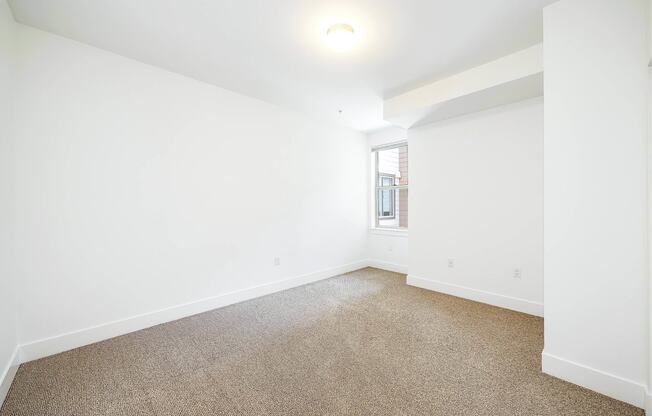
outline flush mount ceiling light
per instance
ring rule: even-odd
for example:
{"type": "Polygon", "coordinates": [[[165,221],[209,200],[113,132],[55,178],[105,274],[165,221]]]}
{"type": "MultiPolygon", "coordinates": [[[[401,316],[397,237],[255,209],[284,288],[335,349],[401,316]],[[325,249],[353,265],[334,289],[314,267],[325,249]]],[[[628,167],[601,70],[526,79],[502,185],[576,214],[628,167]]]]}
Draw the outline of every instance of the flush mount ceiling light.
{"type": "Polygon", "coordinates": [[[326,33],[329,45],[336,51],[345,51],[351,48],[355,42],[355,31],[351,25],[343,23],[337,23],[339,24],[334,24],[329,27],[326,33]]]}

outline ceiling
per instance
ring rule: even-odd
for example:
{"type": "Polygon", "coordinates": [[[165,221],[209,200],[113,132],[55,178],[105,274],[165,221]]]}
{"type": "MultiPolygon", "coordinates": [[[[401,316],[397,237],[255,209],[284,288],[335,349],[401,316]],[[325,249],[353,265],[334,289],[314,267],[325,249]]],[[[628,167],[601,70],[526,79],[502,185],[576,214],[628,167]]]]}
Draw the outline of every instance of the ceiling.
{"type": "Polygon", "coordinates": [[[541,42],[542,38],[542,8],[556,0],[204,0],[9,0],[16,21],[256,98],[318,117],[335,121],[361,131],[372,131],[388,125],[382,118],[382,100],[400,93],[541,42]],[[332,51],[325,42],[323,34],[328,26],[336,21],[353,24],[360,39],[354,48],[344,53],[332,51]]]}

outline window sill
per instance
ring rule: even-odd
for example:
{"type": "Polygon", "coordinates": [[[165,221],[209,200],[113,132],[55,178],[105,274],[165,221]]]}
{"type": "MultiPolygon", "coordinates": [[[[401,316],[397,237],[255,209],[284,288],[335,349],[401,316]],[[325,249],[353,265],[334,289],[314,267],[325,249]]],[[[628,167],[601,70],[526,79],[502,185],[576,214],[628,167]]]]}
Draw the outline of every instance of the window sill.
{"type": "Polygon", "coordinates": [[[408,229],[385,228],[379,227],[370,227],[369,231],[370,234],[379,235],[399,237],[406,238],[408,237],[408,229]]]}

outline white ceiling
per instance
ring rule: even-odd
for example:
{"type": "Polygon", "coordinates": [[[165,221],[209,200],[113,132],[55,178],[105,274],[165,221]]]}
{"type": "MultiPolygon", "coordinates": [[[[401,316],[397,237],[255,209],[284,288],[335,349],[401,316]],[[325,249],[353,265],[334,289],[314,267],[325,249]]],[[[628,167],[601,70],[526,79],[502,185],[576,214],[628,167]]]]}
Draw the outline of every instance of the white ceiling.
{"type": "Polygon", "coordinates": [[[241,93],[316,116],[333,120],[362,131],[371,131],[387,125],[382,119],[382,99],[542,42],[542,7],[556,0],[180,0],[9,0],[17,21],[241,93]],[[336,21],[351,23],[361,38],[355,48],[345,53],[334,52],[322,41],[327,25],[336,21]]]}

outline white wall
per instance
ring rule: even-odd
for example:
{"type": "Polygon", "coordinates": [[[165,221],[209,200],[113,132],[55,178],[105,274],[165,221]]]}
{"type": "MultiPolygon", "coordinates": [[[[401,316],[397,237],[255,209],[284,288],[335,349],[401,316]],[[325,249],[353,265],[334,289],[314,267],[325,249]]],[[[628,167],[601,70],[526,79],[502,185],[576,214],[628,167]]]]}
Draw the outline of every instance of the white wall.
{"type": "Polygon", "coordinates": [[[17,345],[16,316],[16,282],[9,260],[12,256],[12,211],[11,157],[13,138],[11,128],[11,115],[13,88],[13,69],[14,59],[13,48],[14,26],[12,15],[5,1],[0,0],[0,398],[0,406],[9,386],[13,356],[17,345]]]}
{"type": "Polygon", "coordinates": [[[539,98],[408,130],[410,151],[410,222],[409,283],[423,287],[535,314],[542,314],[543,290],[543,99],[539,98]],[[515,269],[520,269],[521,278],[514,278],[515,269]],[[453,259],[453,267],[449,267],[448,259],[453,259]]]}
{"type": "MultiPolygon", "coordinates": [[[[378,230],[374,228],[374,193],[373,188],[374,178],[373,168],[371,165],[371,157],[366,157],[369,162],[368,191],[368,223],[369,227],[367,245],[367,254],[371,265],[402,273],[407,273],[408,267],[408,231],[378,230]]],[[[403,141],[407,140],[407,130],[394,127],[390,127],[371,133],[367,134],[367,155],[370,155],[371,148],[385,144],[403,141]]],[[[408,156],[410,151],[408,147],[408,156]]]]}
{"type": "Polygon", "coordinates": [[[545,351],[543,355],[543,370],[549,373],[642,407],[648,365],[648,299],[646,231],[646,202],[649,81],[649,5],[647,0],[562,0],[544,9],[545,113],[545,351]]]}
{"type": "Polygon", "coordinates": [[[18,31],[19,96],[16,104],[18,131],[15,153],[19,162],[11,174],[18,186],[15,200],[19,211],[16,261],[20,264],[20,287],[26,301],[21,303],[19,313],[20,343],[32,345],[27,359],[49,352],[29,343],[145,313],[311,273],[353,267],[365,258],[367,223],[366,142],[363,134],[308,119],[272,105],[23,26],[18,31]],[[281,266],[274,266],[274,257],[280,257],[281,266]]]}

